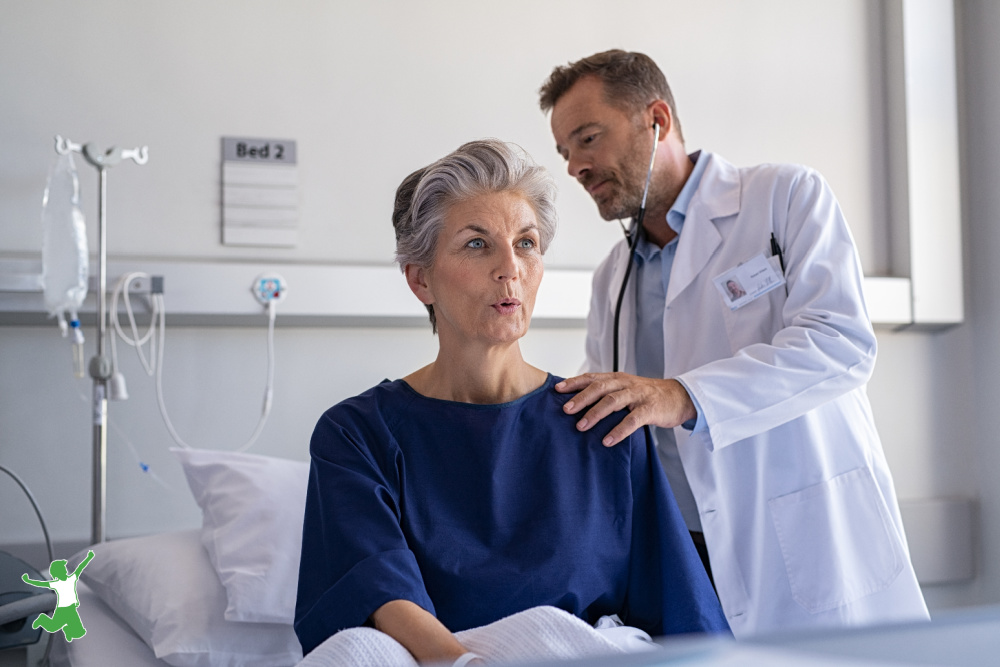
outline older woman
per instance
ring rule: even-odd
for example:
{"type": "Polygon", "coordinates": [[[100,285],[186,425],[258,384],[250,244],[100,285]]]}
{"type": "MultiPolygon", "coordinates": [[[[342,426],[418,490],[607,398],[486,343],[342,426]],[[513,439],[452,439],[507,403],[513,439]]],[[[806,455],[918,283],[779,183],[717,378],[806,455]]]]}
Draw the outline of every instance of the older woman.
{"type": "Polygon", "coordinates": [[[725,620],[675,504],[655,453],[641,430],[626,445],[608,449],[601,444],[606,429],[578,433],[561,406],[569,399],[552,389],[558,379],[523,361],[518,341],[526,333],[543,270],[542,255],[555,234],[554,186],[547,173],[511,144],[492,140],[472,142],[406,178],[397,191],[394,215],[398,261],[415,296],[427,306],[440,348],[435,361],[400,380],[385,382],[326,411],[313,435],[295,628],[306,654],[338,630],[370,623],[399,641],[420,661],[456,660],[466,651],[452,633],[485,624],[530,607],[552,604],[591,622],[611,614],[654,635],[726,629],[725,620]]]}

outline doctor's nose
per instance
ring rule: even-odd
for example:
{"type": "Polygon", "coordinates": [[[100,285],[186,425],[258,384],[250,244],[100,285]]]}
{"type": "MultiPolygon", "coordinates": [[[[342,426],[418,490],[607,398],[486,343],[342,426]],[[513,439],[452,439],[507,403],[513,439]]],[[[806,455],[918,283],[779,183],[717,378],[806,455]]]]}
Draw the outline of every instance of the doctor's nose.
{"type": "Polygon", "coordinates": [[[567,171],[570,176],[578,180],[578,181],[583,179],[589,171],[591,166],[589,162],[575,155],[571,154],[567,160],[567,171]]]}

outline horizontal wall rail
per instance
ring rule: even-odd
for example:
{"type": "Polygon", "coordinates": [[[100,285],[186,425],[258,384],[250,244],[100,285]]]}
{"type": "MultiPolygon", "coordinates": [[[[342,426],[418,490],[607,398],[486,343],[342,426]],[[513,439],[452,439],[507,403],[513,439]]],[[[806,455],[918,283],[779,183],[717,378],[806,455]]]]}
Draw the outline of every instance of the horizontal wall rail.
{"type": "MultiPolygon", "coordinates": [[[[169,325],[257,325],[265,320],[265,311],[250,291],[256,277],[265,272],[277,272],[289,286],[284,300],[279,304],[277,324],[287,326],[417,326],[427,323],[427,313],[408,288],[400,271],[394,265],[324,265],[166,261],[109,261],[109,285],[114,285],[120,276],[139,271],[163,278],[163,292],[169,325]]],[[[547,269],[536,302],[533,321],[538,326],[583,327],[589,307],[592,273],[588,270],[547,269]]],[[[0,324],[44,324],[47,320],[38,278],[39,266],[31,261],[0,260],[0,324]]],[[[898,326],[913,321],[908,278],[866,278],[864,287],[871,318],[877,325],[898,326]]],[[[91,291],[80,315],[83,322],[93,321],[95,309],[91,291]]],[[[144,311],[145,297],[141,289],[132,299],[140,314],[144,311]]]]}

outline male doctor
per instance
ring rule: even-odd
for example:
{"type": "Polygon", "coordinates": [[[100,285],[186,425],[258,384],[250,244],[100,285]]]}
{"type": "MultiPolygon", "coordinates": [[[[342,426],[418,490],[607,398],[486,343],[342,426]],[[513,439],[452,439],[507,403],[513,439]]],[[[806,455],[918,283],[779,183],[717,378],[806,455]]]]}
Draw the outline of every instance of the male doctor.
{"type": "Polygon", "coordinates": [[[681,511],[711,573],[730,626],[737,637],[804,628],[851,626],[929,618],[912,566],[892,481],[864,391],[875,361],[876,343],[862,294],[862,274],[853,240],[831,189],[817,171],[798,166],[769,164],[741,169],[706,151],[687,153],[673,98],[663,73],[647,55],[614,50],[556,68],[540,90],[540,107],[551,114],[551,130],[569,171],[589,192],[605,220],[630,218],[638,214],[655,141],[656,145],[644,220],[633,258],[626,242],[619,243],[595,272],[586,343],[586,373],[556,385],[558,391],[577,394],[565,406],[583,432],[618,409],[631,411],[603,442],[610,447],[641,426],[650,426],[681,511]],[[619,347],[620,372],[612,373],[614,312],[628,262],[635,264],[621,307],[619,347]],[[738,283],[741,295],[726,287],[738,283]]]}

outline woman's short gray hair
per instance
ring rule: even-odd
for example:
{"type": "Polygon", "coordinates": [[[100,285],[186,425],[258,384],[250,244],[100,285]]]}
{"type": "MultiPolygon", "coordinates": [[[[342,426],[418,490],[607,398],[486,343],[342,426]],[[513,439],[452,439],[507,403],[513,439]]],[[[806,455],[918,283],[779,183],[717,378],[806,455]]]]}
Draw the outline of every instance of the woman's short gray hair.
{"type": "MultiPolygon", "coordinates": [[[[392,219],[396,238],[396,260],[402,270],[409,264],[428,268],[432,265],[438,238],[448,209],[454,204],[486,193],[514,191],[522,195],[535,212],[539,224],[540,252],[545,253],[555,233],[557,217],[555,207],[556,186],[553,180],[544,168],[536,164],[524,150],[515,144],[493,139],[485,139],[466,143],[450,154],[406,177],[397,189],[392,219]]],[[[427,305],[433,329],[436,333],[436,320],[432,305],[427,305]]]]}

